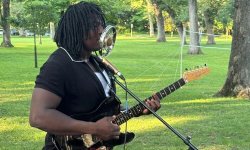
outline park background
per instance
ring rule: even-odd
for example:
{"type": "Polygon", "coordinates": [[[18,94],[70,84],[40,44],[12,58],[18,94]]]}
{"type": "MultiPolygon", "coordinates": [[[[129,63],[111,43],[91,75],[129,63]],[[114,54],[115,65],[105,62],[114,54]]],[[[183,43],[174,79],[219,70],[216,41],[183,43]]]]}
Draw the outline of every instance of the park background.
{"type": "MultiPolygon", "coordinates": [[[[214,2],[218,2],[223,4],[214,15],[214,26],[213,35],[215,43],[208,43],[209,39],[207,33],[203,12],[211,6],[198,0],[199,26],[199,44],[203,54],[190,54],[190,38],[187,1],[160,1],[171,5],[177,10],[178,18],[183,23],[185,31],[182,37],[186,34],[186,42],[183,46],[182,38],[178,35],[176,23],[167,12],[163,10],[164,22],[164,35],[160,37],[156,31],[157,25],[156,21],[153,22],[155,31],[152,36],[149,32],[149,24],[145,14],[146,3],[142,1],[109,1],[101,0],[100,4],[107,12],[107,21],[116,26],[118,36],[113,50],[108,59],[121,71],[126,78],[128,88],[143,100],[158,91],[178,80],[185,69],[193,70],[204,67],[205,63],[211,72],[200,79],[188,83],[178,90],[165,98],[161,102],[161,108],[157,113],[173,127],[185,136],[192,136],[191,142],[199,149],[212,150],[248,150],[250,146],[250,135],[247,130],[250,124],[249,117],[249,109],[250,103],[248,99],[232,97],[216,97],[215,95],[223,86],[227,77],[229,59],[231,51],[232,39],[231,33],[233,21],[232,15],[233,1],[211,1],[211,4],[219,4],[214,2]]],[[[29,123],[29,109],[31,96],[35,80],[40,68],[52,52],[57,48],[51,37],[53,33],[51,29],[51,23],[44,24],[38,16],[44,15],[42,21],[49,16],[44,12],[34,18],[37,12],[34,8],[46,8],[47,14],[57,12],[53,15],[57,16],[67,5],[76,1],[27,1],[12,1],[12,17],[10,22],[11,48],[8,48],[8,43],[0,47],[0,146],[0,150],[23,149],[31,150],[39,149],[43,146],[45,132],[31,127],[29,123]],[[34,58],[34,49],[37,53],[37,62],[34,58]],[[35,12],[32,16],[30,9],[35,12]],[[16,10],[23,10],[22,13],[16,10]],[[21,16],[26,13],[26,17],[21,16]],[[21,18],[25,18],[23,23],[21,18]]],[[[131,119],[128,123],[127,130],[135,133],[136,137],[133,141],[126,145],[127,149],[132,150],[142,149],[177,150],[189,148],[178,137],[153,116],[149,115],[131,119]]],[[[118,94],[124,105],[126,104],[124,91],[118,87],[118,94]]],[[[128,101],[129,108],[138,103],[129,96],[128,101]]],[[[123,149],[123,146],[119,146],[114,149],[123,149]]],[[[124,130],[124,124],[121,129],[124,130]]]]}

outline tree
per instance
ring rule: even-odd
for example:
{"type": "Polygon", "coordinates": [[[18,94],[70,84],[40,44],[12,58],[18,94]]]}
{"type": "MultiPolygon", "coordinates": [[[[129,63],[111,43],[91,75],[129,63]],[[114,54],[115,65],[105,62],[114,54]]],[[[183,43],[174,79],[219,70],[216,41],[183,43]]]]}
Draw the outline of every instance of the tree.
{"type": "Polygon", "coordinates": [[[216,19],[222,23],[224,31],[224,34],[229,35],[229,31],[232,29],[233,15],[234,11],[233,6],[233,1],[235,0],[226,0],[226,2],[222,4],[222,6],[218,11],[218,15],[216,15],[216,19]]]}
{"type": "Polygon", "coordinates": [[[24,4],[25,3],[21,2],[12,1],[11,6],[10,14],[11,12],[10,22],[11,26],[17,29],[18,29],[19,33],[20,36],[24,36],[24,30],[27,25],[27,21],[25,15],[24,15],[25,13],[24,4]]]}
{"type": "Polygon", "coordinates": [[[3,40],[1,44],[2,47],[13,47],[12,43],[11,45],[10,29],[10,20],[9,22],[10,14],[10,0],[2,0],[2,6],[4,6],[0,8],[1,22],[1,24],[3,28],[3,40]]]}
{"type": "MultiPolygon", "coordinates": [[[[37,55],[36,38],[36,34],[38,33],[40,35],[45,33],[45,30],[44,30],[49,23],[50,22],[55,20],[55,14],[53,10],[53,6],[52,6],[50,1],[32,0],[26,0],[24,4],[25,13],[24,15],[27,22],[26,25],[26,29],[28,29],[34,32],[34,50],[35,64],[35,68],[37,68],[38,67],[37,62],[37,55]]],[[[41,35],[40,37],[40,42],[41,40],[41,35]]]]}
{"type": "Polygon", "coordinates": [[[146,0],[147,4],[147,8],[148,18],[149,24],[149,28],[150,32],[149,30],[150,37],[153,37],[154,35],[154,25],[153,20],[154,22],[153,15],[153,9],[151,0],[146,0]]]}
{"type": "Polygon", "coordinates": [[[163,9],[168,12],[168,13],[176,27],[180,38],[182,43],[186,44],[186,38],[183,39],[184,29],[183,22],[186,22],[188,17],[186,16],[187,12],[183,11],[187,6],[186,0],[177,0],[179,1],[173,0],[164,0],[164,2],[163,9]],[[183,40],[185,41],[182,41],[183,40]]]}
{"type": "Polygon", "coordinates": [[[223,87],[217,94],[217,95],[222,96],[236,96],[250,98],[250,58],[249,60],[250,54],[250,32],[249,28],[250,16],[249,14],[250,10],[250,1],[248,0],[235,0],[235,6],[234,4],[235,11],[234,15],[233,34],[233,38],[231,51],[229,63],[228,70],[227,78],[223,87]]]}
{"type": "Polygon", "coordinates": [[[199,40],[198,29],[198,23],[197,6],[197,0],[189,0],[189,13],[190,29],[190,45],[191,45],[188,52],[190,54],[201,54],[202,52],[199,46],[200,46],[199,40]]]}
{"type": "Polygon", "coordinates": [[[199,0],[201,11],[202,11],[204,15],[204,19],[207,32],[208,35],[207,44],[216,44],[214,37],[214,27],[215,19],[218,14],[218,12],[221,8],[225,2],[227,0],[209,0],[211,1],[203,0],[199,0]]]}
{"type": "Polygon", "coordinates": [[[164,24],[164,20],[162,12],[161,4],[162,2],[158,0],[152,0],[152,3],[154,7],[154,9],[157,25],[157,42],[166,42],[165,32],[164,29],[165,29],[164,24]]]}

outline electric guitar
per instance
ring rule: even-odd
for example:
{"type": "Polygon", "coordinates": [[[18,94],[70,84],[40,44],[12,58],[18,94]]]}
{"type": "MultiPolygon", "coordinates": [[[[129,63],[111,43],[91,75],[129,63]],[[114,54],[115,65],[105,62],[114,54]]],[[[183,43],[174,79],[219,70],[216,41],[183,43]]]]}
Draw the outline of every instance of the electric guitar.
{"type": "MultiPolygon", "coordinates": [[[[77,145],[83,149],[84,150],[90,150],[97,149],[103,146],[115,146],[123,143],[125,137],[126,135],[127,142],[129,142],[133,140],[134,136],[134,134],[130,133],[127,135],[122,134],[119,138],[118,140],[103,141],[97,137],[93,136],[95,135],[87,134],[76,136],[59,136],[55,135],[55,140],[56,138],[57,142],[62,143],[66,148],[64,149],[75,149],[70,145],[77,145]]],[[[179,79],[179,80],[168,86],[156,93],[144,100],[151,99],[156,99],[160,100],[178,89],[184,85],[188,82],[198,79],[204,75],[208,74],[210,70],[207,66],[206,66],[199,68],[189,71],[184,72],[183,77],[179,79]]],[[[106,116],[112,116],[112,114],[101,113],[104,111],[102,110],[107,110],[114,107],[114,106],[118,104],[112,103],[115,101],[111,101],[107,99],[102,102],[95,110],[89,113],[85,114],[80,114],[72,116],[70,117],[72,117],[79,120],[90,121],[96,121],[106,116]],[[93,116],[97,116],[95,118],[91,117],[93,116]]],[[[137,104],[129,109],[125,112],[120,112],[112,122],[115,124],[120,125],[132,118],[135,117],[141,116],[143,111],[146,108],[141,104],[137,104]]],[[[61,143],[59,147],[62,147],[61,143]]]]}

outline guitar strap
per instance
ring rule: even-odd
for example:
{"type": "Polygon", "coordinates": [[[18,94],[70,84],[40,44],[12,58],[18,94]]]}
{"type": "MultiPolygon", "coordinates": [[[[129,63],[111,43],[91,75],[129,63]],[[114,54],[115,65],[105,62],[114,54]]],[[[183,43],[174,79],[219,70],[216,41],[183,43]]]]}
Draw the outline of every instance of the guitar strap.
{"type": "Polygon", "coordinates": [[[61,149],[58,142],[55,140],[55,135],[53,134],[52,133],[51,138],[52,142],[54,145],[56,149],[57,150],[61,150],[61,149]]]}

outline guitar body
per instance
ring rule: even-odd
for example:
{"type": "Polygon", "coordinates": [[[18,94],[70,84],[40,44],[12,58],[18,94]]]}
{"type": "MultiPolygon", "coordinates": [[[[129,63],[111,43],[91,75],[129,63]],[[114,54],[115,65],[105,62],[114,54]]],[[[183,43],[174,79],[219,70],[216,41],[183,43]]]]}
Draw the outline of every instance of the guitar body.
{"type": "MultiPolygon", "coordinates": [[[[65,150],[89,150],[104,149],[104,147],[114,147],[112,146],[123,144],[126,135],[126,141],[129,142],[134,138],[134,133],[130,133],[124,134],[122,132],[118,140],[103,141],[97,137],[90,134],[76,135],[55,135],[54,138],[57,147],[60,147],[60,149],[65,150]]],[[[89,121],[95,122],[96,121],[104,117],[116,115],[120,113],[120,102],[116,100],[113,98],[107,98],[96,108],[92,111],[88,113],[86,113],[71,115],[71,117],[78,120],[89,121]]]]}

